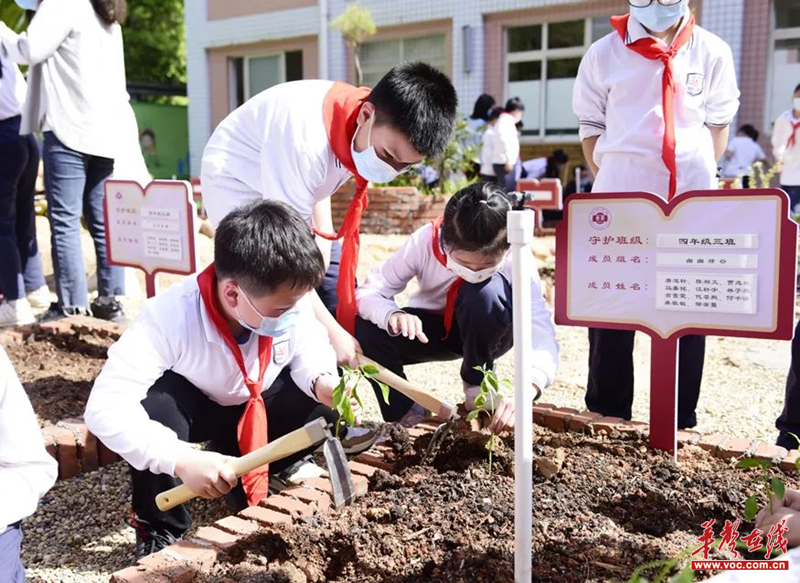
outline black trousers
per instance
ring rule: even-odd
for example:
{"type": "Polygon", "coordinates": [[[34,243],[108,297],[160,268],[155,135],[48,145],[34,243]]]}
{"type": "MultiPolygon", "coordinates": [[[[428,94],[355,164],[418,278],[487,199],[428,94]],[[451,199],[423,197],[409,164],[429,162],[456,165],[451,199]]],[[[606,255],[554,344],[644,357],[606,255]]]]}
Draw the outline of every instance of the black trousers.
{"type": "Polygon", "coordinates": [[[342,247],[340,241],[333,241],[331,249],[331,259],[329,267],[324,276],[322,281],[316,290],[320,298],[325,306],[335,318],[338,301],[337,285],[339,276],[342,247]]]}
{"type": "Polygon", "coordinates": [[[776,426],[780,433],[776,444],[789,449],[798,449],[800,445],[794,437],[789,434],[790,432],[800,436],[800,320],[796,326],[791,346],[791,362],[786,384],[784,409],[776,422],[776,426]]]}
{"type": "MultiPolygon", "coordinates": [[[[631,420],[634,392],[634,370],[633,355],[635,331],[589,328],[589,374],[585,402],[589,411],[631,420]]],[[[705,336],[684,336],[679,341],[678,396],[678,428],[693,428],[697,423],[695,411],[699,397],[703,371],[705,348],[705,336]]]]}
{"type": "MultiPolygon", "coordinates": [[[[438,361],[447,361],[463,358],[460,375],[463,380],[472,385],[479,385],[483,375],[474,369],[475,365],[493,367],[495,360],[510,350],[513,344],[513,318],[511,285],[503,276],[496,275],[490,279],[479,284],[463,284],[455,301],[453,322],[450,334],[446,340],[442,339],[445,333],[443,316],[420,309],[406,308],[405,312],[415,315],[421,319],[424,331],[430,342],[426,344],[400,336],[392,336],[371,322],[358,318],[356,324],[356,336],[366,355],[404,378],[403,366],[438,361]]],[[[378,386],[373,383],[384,420],[397,421],[414,405],[410,399],[391,389],[389,406],[384,403],[378,386]]]]}
{"type": "MultiPolygon", "coordinates": [[[[240,456],[237,438],[237,425],[246,405],[224,407],[211,400],[185,378],[168,370],[153,386],[142,403],[150,418],[175,431],[179,439],[193,443],[210,442],[208,449],[225,455],[240,456]]],[[[263,393],[268,419],[268,439],[272,441],[322,416],[330,423],[335,423],[339,415],[335,411],[311,399],[296,386],[289,375],[289,369],[284,369],[269,389],[263,393]]],[[[160,512],[155,503],[156,495],[180,484],[180,480],[169,475],[137,470],[131,467],[133,508],[137,516],[159,529],[165,529],[180,537],[191,525],[191,516],[184,504],[166,512],[160,512]]],[[[237,512],[247,506],[241,483],[225,497],[229,507],[237,512]]],[[[306,450],[270,464],[270,472],[277,473],[311,452],[306,450]]]]}

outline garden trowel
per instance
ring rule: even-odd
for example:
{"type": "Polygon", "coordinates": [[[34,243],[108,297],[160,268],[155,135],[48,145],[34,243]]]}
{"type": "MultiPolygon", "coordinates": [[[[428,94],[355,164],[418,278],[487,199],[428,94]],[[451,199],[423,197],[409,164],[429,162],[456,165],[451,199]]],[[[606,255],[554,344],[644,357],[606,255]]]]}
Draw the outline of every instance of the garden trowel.
{"type": "MultiPolygon", "coordinates": [[[[337,509],[351,502],[354,497],[354,487],[349,467],[340,441],[332,436],[324,420],[320,418],[308,423],[304,426],[273,441],[267,445],[238,458],[234,458],[230,463],[235,475],[239,477],[262,466],[314,446],[323,442],[323,451],[328,468],[335,506],[337,509]]],[[[198,496],[186,486],[182,484],[158,495],[155,500],[160,511],[167,511],[198,496]]]]}
{"type": "Polygon", "coordinates": [[[361,354],[357,354],[359,366],[370,365],[376,367],[379,372],[375,378],[398,391],[425,409],[429,411],[444,421],[435,431],[423,457],[423,463],[427,462],[438,450],[445,438],[452,430],[455,423],[460,417],[457,413],[457,407],[449,402],[440,399],[431,393],[413,384],[379,364],[361,354]]]}

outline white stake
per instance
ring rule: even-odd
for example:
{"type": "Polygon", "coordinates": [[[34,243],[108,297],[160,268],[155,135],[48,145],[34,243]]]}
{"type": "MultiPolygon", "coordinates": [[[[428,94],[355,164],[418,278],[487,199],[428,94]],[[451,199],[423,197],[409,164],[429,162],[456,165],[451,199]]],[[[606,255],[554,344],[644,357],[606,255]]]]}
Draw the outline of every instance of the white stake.
{"type": "Polygon", "coordinates": [[[508,213],[508,239],[511,246],[513,266],[513,321],[515,378],[515,583],[530,583],[532,576],[533,482],[532,478],[533,466],[533,392],[530,356],[532,352],[531,305],[531,285],[532,271],[535,267],[530,249],[534,234],[535,213],[528,210],[514,210],[508,213]]]}

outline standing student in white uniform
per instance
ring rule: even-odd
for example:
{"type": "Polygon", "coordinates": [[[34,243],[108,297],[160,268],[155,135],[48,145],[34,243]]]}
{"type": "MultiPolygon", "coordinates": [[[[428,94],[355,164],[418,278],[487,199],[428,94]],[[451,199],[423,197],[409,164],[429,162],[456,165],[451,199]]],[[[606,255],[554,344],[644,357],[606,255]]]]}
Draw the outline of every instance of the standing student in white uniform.
{"type": "MultiPolygon", "coordinates": [[[[725,42],[696,25],[687,0],[629,0],[630,14],[611,18],[614,31],[591,46],[581,63],[573,94],[573,108],[579,120],[585,158],[596,176],[592,193],[650,191],[670,200],[685,191],[717,189],[717,164],[728,142],[729,125],[738,111],[739,95],[731,50],[725,42]]],[[[589,375],[585,405],[593,412],[630,419],[633,399],[633,357],[634,331],[590,329],[589,375]]],[[[705,345],[704,337],[686,336],[680,340],[678,427],[686,428],[696,426],[695,410],[701,384],[705,345]]]]}
{"type": "MultiPolygon", "coordinates": [[[[334,424],[339,415],[331,409],[333,388],[338,384],[335,356],[322,325],[315,319],[308,295],[324,275],[323,258],[307,225],[293,208],[276,201],[260,201],[233,211],[220,222],[215,239],[215,262],[196,277],[189,278],[151,300],[111,350],[89,398],[84,419],[90,431],[131,465],[133,525],[137,532],[136,559],[157,551],[181,536],[191,525],[191,515],[183,505],[167,512],[159,511],[154,496],[183,482],[194,492],[209,498],[228,495],[227,502],[236,512],[268,495],[269,473],[258,470],[245,475],[240,488],[225,456],[241,456],[320,417],[334,424]],[[199,451],[190,444],[211,441],[210,451],[199,451]]],[[[308,453],[303,452],[271,464],[269,471],[273,476],[308,453]]]]}
{"type": "Polygon", "coordinates": [[[780,180],[781,188],[789,194],[792,212],[797,212],[800,201],[800,84],[795,89],[793,96],[792,107],[779,116],[774,125],[772,137],[772,143],[774,158],[782,165],[780,180]]]}
{"type": "MultiPolygon", "coordinates": [[[[416,231],[392,257],[371,271],[367,280],[357,291],[358,303],[357,338],[368,356],[401,376],[405,365],[462,358],[461,375],[467,409],[473,409],[483,375],[474,367],[493,368],[495,360],[510,350],[513,344],[512,271],[506,224],[510,205],[502,188],[495,183],[476,183],[459,191],[448,202],[442,218],[416,231]],[[394,299],[415,277],[420,285],[406,308],[399,308],[394,299]]],[[[533,271],[531,282],[532,320],[530,324],[533,330],[532,378],[537,394],[552,383],[557,368],[558,349],[550,313],[544,301],[538,271],[533,271]]],[[[378,398],[384,419],[410,425],[419,420],[421,411],[405,396],[392,390],[388,405],[378,398]]],[[[491,429],[498,433],[514,426],[514,397],[497,400],[491,429]]]]}
{"type": "Polygon", "coordinates": [[[736,178],[741,177],[742,188],[751,188],[750,169],[755,162],[762,162],[766,160],[766,155],[758,143],[759,133],[751,124],[744,124],[739,130],[736,135],[731,141],[724,155],[722,178],[736,178]]]}
{"type": "Polygon", "coordinates": [[[496,124],[496,132],[495,137],[496,145],[493,149],[493,168],[496,181],[509,192],[515,190],[517,174],[516,168],[520,161],[520,140],[517,126],[521,121],[524,114],[525,106],[520,98],[515,97],[508,100],[496,124]]]}
{"type": "Polygon", "coordinates": [[[367,203],[367,182],[386,183],[426,157],[435,157],[444,151],[454,128],[457,105],[456,93],[448,77],[424,63],[404,63],[393,68],[372,90],[353,87],[344,83],[318,80],[300,81],[278,85],[255,96],[223,120],[211,136],[204,153],[201,173],[204,201],[211,223],[219,223],[230,210],[258,199],[276,199],[291,205],[316,229],[328,272],[318,295],[314,294],[314,310],[328,331],[340,364],[351,364],[358,348],[352,335],[355,323],[355,271],[358,258],[360,220],[367,203]],[[356,179],[356,193],[337,236],[329,236],[333,228],[329,198],[353,175],[356,179]],[[339,248],[331,249],[330,240],[343,238],[340,267],[339,248]]]}
{"type": "Polygon", "coordinates": [[[53,485],[57,477],[57,463],[46,451],[39,426],[29,400],[4,350],[0,346],[0,490],[2,494],[0,501],[0,580],[6,583],[25,583],[24,569],[20,557],[22,535],[21,522],[34,513],[41,498],[53,485]]]}

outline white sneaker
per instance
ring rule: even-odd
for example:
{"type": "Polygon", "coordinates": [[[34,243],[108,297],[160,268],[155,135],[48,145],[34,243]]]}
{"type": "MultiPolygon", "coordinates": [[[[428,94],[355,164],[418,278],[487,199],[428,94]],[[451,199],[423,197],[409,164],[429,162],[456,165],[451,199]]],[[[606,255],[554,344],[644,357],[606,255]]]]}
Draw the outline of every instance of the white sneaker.
{"type": "Polygon", "coordinates": [[[30,305],[26,299],[11,300],[0,303],[0,327],[5,327],[30,324],[36,321],[30,305]]]}
{"type": "Polygon", "coordinates": [[[32,309],[42,309],[50,307],[52,301],[52,297],[49,288],[45,285],[27,294],[27,299],[32,309]]]}

